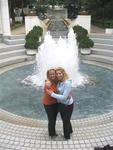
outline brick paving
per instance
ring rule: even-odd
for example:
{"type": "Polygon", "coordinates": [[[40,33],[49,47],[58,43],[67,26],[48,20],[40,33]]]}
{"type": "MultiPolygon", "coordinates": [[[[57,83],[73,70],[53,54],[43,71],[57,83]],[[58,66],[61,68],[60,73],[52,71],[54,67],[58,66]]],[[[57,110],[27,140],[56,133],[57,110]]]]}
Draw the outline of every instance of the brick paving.
{"type": "Polygon", "coordinates": [[[27,118],[15,115],[4,110],[0,109],[0,150],[52,150],[61,150],[65,149],[76,150],[94,150],[94,146],[95,147],[99,146],[102,147],[108,144],[113,145],[113,113],[110,113],[94,117],[83,119],[76,120],[72,120],[72,124],[74,131],[72,135],[70,140],[66,141],[62,136],[61,134],[63,133],[62,128],[62,121],[58,119],[56,127],[58,135],[55,139],[51,139],[48,135],[47,126],[47,120],[39,120],[27,118]]]}
{"type": "Polygon", "coordinates": [[[93,25],[91,25],[91,33],[105,33],[105,29],[103,29],[93,25]]]}
{"type": "Polygon", "coordinates": [[[11,30],[11,34],[14,35],[25,34],[25,26],[23,24],[22,26],[15,29],[11,30]]]}

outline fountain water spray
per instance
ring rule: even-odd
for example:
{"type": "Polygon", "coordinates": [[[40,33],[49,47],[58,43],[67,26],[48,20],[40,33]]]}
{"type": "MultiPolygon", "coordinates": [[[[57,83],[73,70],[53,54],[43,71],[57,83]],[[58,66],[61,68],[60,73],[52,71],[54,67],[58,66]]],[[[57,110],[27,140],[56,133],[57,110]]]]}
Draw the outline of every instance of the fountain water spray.
{"type": "Polygon", "coordinates": [[[82,75],[79,71],[79,63],[78,52],[78,48],[76,38],[72,28],[71,30],[70,28],[68,35],[68,38],[64,38],[60,37],[56,43],[55,41],[50,34],[50,32],[47,32],[44,38],[44,42],[41,45],[38,50],[38,52],[36,55],[36,61],[35,72],[31,75],[24,79],[22,82],[26,84],[30,84],[35,86],[38,87],[42,87],[46,78],[46,73],[48,69],[59,67],[63,67],[66,71],[69,76],[69,80],[70,78],[72,81],[72,86],[75,87],[81,85],[83,85],[86,81],[87,80],[85,76],[82,75]]]}

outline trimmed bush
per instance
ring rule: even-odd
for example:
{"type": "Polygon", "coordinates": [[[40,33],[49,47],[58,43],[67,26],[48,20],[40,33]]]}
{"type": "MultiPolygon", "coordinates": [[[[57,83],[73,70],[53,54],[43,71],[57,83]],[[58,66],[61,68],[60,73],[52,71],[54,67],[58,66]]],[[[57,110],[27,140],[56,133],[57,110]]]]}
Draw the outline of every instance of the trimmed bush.
{"type": "Polygon", "coordinates": [[[73,28],[73,29],[76,34],[76,38],[78,43],[81,39],[82,38],[87,36],[88,32],[86,29],[81,26],[77,25],[76,24],[73,28]]]}
{"type": "Polygon", "coordinates": [[[82,27],[78,25],[77,25],[73,27],[74,32],[76,33],[76,37],[79,47],[80,48],[84,49],[85,48],[89,48],[94,46],[94,42],[88,37],[88,31],[82,27]]]}
{"type": "Polygon", "coordinates": [[[40,44],[39,39],[43,34],[43,29],[42,28],[38,26],[34,26],[32,30],[27,34],[25,40],[26,38],[25,47],[27,49],[37,49],[40,44]]]}
{"type": "Polygon", "coordinates": [[[86,37],[81,39],[79,42],[79,48],[83,48],[82,49],[86,48],[90,48],[94,46],[94,42],[87,36],[86,37]]]}

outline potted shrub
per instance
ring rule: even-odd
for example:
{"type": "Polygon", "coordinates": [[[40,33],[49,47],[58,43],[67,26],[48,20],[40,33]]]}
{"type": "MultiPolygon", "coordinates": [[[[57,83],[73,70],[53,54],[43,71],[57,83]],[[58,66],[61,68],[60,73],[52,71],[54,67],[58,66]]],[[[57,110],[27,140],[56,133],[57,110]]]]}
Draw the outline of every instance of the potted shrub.
{"type": "Polygon", "coordinates": [[[79,42],[83,37],[87,36],[88,32],[86,29],[81,26],[77,25],[76,24],[73,28],[75,34],[76,32],[76,37],[78,44],[79,42]]]}
{"type": "Polygon", "coordinates": [[[32,30],[27,34],[25,38],[26,42],[25,43],[25,47],[27,50],[26,51],[28,55],[32,55],[36,54],[37,51],[41,41],[41,38],[43,34],[43,29],[42,28],[38,26],[34,26],[32,30]]]}
{"type": "Polygon", "coordinates": [[[90,54],[91,53],[91,49],[90,48],[94,46],[94,42],[87,36],[85,37],[83,37],[79,42],[79,46],[81,54],[90,54]]]}
{"type": "Polygon", "coordinates": [[[113,21],[109,20],[108,20],[106,21],[105,22],[105,33],[108,34],[113,34],[113,21]]]}
{"type": "Polygon", "coordinates": [[[73,27],[74,32],[76,33],[76,37],[78,45],[80,49],[81,54],[90,54],[91,53],[91,49],[89,48],[93,47],[94,43],[88,36],[88,31],[84,28],[82,26],[76,25],[73,27]]]}

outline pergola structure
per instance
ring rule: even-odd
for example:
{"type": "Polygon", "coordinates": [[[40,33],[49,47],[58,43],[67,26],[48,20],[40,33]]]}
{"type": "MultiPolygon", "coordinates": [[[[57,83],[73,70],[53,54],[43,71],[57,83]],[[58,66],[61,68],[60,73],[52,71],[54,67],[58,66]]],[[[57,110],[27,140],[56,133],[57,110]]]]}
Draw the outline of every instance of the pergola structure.
{"type": "Polygon", "coordinates": [[[8,36],[11,35],[10,24],[9,9],[8,4],[8,0],[0,0],[0,34],[4,36],[8,36]]]}

